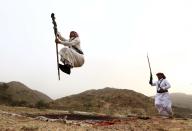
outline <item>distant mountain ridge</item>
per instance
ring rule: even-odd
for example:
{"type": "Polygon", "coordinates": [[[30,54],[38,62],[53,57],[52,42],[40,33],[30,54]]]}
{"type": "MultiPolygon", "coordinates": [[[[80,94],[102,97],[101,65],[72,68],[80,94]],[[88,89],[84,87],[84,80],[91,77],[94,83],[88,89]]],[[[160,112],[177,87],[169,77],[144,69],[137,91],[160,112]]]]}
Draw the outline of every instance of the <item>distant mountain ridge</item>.
{"type": "MultiPolygon", "coordinates": [[[[124,89],[119,89],[107,87],[102,89],[96,89],[88,90],[78,94],[68,96],[54,100],[39,91],[33,90],[28,87],[20,82],[13,81],[8,83],[0,82],[0,104],[5,105],[27,106],[34,107],[38,107],[34,105],[41,101],[45,102],[47,104],[46,107],[47,108],[59,109],[71,111],[81,111],[101,113],[113,115],[127,115],[134,114],[143,115],[147,114],[148,115],[152,115],[157,114],[154,104],[154,99],[132,90],[124,89]]],[[[172,93],[171,96],[173,104],[173,110],[175,115],[179,117],[188,117],[192,112],[192,95],[187,95],[183,93],[172,93]]]]}
{"type": "Polygon", "coordinates": [[[22,83],[21,82],[11,81],[13,82],[5,83],[1,82],[0,85],[0,104],[10,105],[15,104],[22,104],[27,105],[27,104],[31,105],[35,105],[37,102],[42,101],[47,103],[51,101],[52,101],[52,99],[46,95],[38,91],[34,90],[31,89],[22,83]]]}
{"type": "Polygon", "coordinates": [[[49,106],[53,108],[65,110],[72,110],[98,112],[98,113],[111,114],[125,115],[132,114],[156,114],[156,112],[154,108],[153,99],[142,94],[131,90],[125,89],[119,89],[111,88],[107,87],[107,88],[95,90],[89,90],[78,94],[65,97],[58,99],[54,101],[50,102],[49,106]]]}
{"type": "Polygon", "coordinates": [[[171,94],[171,99],[173,103],[173,105],[178,106],[176,107],[188,108],[192,110],[192,95],[190,95],[183,93],[171,93],[170,96],[171,94]]]}

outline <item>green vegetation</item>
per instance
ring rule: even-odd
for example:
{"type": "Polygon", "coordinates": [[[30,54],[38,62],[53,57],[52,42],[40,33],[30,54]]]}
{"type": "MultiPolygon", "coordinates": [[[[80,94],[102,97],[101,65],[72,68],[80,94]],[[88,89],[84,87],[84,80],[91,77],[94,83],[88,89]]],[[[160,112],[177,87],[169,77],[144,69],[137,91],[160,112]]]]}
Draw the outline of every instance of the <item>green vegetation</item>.
{"type": "Polygon", "coordinates": [[[43,100],[39,100],[35,105],[35,107],[41,109],[45,109],[49,107],[48,103],[44,102],[43,100]]]}

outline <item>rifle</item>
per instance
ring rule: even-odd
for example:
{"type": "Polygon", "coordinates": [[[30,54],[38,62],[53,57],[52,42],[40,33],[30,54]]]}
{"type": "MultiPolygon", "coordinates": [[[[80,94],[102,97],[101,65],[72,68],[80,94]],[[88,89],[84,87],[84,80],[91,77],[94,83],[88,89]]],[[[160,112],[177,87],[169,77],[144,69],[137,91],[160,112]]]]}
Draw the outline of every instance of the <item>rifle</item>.
{"type": "Polygon", "coordinates": [[[148,55],[148,54],[147,52],[148,66],[149,64],[150,73],[150,77],[149,84],[152,84],[153,83],[153,79],[151,67],[148,55]]]}
{"type": "MultiPolygon", "coordinates": [[[[55,40],[57,37],[57,25],[55,20],[55,16],[53,12],[51,15],[53,26],[54,24],[53,30],[54,28],[55,40]]],[[[60,76],[59,63],[58,50],[58,45],[56,42],[56,49],[57,63],[58,77],[59,81],[60,80],[60,76]]]]}

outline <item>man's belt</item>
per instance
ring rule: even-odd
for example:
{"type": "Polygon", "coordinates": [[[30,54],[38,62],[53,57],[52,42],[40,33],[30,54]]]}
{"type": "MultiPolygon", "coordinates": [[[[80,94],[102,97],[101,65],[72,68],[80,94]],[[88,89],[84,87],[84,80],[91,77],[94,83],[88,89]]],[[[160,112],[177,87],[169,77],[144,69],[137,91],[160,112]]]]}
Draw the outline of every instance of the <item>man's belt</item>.
{"type": "Polygon", "coordinates": [[[80,54],[83,54],[83,52],[77,48],[73,46],[72,47],[73,49],[80,54]]]}
{"type": "Polygon", "coordinates": [[[157,90],[157,93],[163,93],[168,92],[167,88],[166,90],[162,89],[159,90],[157,90]]]}

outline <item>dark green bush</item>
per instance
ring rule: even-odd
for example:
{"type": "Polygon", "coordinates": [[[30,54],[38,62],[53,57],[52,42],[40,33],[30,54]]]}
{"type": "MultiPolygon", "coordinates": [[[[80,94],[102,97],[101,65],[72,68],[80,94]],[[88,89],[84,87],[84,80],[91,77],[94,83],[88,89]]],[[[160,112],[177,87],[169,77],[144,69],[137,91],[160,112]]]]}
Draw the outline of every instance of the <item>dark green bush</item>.
{"type": "Polygon", "coordinates": [[[48,103],[44,102],[43,100],[39,100],[35,105],[35,107],[40,109],[47,108],[49,107],[48,103]]]}

